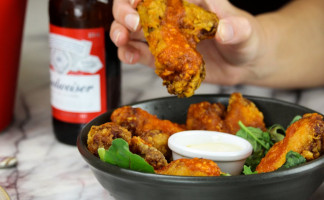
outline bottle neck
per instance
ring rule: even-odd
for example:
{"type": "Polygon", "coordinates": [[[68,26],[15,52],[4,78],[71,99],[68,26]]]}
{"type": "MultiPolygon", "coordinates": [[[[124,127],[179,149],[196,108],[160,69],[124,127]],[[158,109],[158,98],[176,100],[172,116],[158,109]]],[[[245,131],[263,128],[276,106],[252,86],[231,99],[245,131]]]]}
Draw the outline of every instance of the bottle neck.
{"type": "Polygon", "coordinates": [[[49,9],[50,23],[57,26],[69,28],[92,28],[103,27],[104,25],[102,8],[103,4],[98,2],[97,0],[50,0],[49,5],[49,9]]]}

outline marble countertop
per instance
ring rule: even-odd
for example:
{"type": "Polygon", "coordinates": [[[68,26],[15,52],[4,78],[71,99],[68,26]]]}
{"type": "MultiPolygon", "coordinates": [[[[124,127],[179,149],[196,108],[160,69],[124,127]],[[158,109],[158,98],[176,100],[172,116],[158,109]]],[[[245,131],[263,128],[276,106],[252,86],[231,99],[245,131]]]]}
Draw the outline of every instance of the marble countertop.
{"type": "MultiPolygon", "coordinates": [[[[12,168],[0,169],[0,186],[6,190],[12,200],[65,199],[114,199],[97,181],[75,146],[71,146],[60,143],[56,140],[52,131],[49,82],[49,63],[47,1],[43,0],[30,0],[28,6],[24,37],[16,102],[14,119],[11,125],[0,133],[0,156],[12,156],[17,158],[18,164],[12,168]]],[[[315,88],[303,91],[279,90],[273,90],[264,88],[243,86],[231,87],[225,87],[207,84],[203,84],[197,91],[197,94],[212,93],[230,93],[236,91],[249,95],[271,97],[299,104],[313,109],[324,114],[324,88],[315,88]]],[[[147,99],[169,96],[165,88],[161,86],[161,81],[154,73],[152,69],[139,65],[129,66],[122,64],[122,103],[126,104],[147,99]]],[[[324,184],[311,196],[311,200],[324,199],[324,184]]]]}

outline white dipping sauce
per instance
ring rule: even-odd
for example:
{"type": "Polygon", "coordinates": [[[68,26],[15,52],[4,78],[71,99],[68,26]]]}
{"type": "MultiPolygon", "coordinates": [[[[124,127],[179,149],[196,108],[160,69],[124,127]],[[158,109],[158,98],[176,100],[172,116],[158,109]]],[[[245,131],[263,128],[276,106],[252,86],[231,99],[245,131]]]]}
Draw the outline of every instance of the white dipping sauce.
{"type": "Polygon", "coordinates": [[[241,148],[243,147],[233,144],[226,143],[212,142],[207,142],[209,143],[205,143],[195,144],[187,145],[188,148],[190,148],[198,150],[213,152],[237,152],[243,149],[241,148]]]}

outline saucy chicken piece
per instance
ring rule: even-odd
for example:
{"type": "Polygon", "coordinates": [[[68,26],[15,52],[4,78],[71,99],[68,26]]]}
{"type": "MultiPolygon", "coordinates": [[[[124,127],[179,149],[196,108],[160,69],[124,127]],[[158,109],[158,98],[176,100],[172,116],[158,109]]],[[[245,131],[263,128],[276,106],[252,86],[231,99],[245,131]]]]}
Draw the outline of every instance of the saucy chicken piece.
{"type": "Polygon", "coordinates": [[[287,128],[285,138],[272,146],[266,155],[261,161],[255,170],[259,173],[269,172],[274,171],[281,167],[285,163],[286,159],[286,155],[289,151],[293,151],[298,153],[302,155],[308,161],[318,158],[324,151],[324,125],[323,116],[319,114],[315,113],[310,113],[304,115],[302,119],[298,120],[287,128]]]}
{"type": "Polygon", "coordinates": [[[167,165],[168,164],[167,161],[162,153],[154,147],[144,141],[144,140],[137,136],[133,136],[135,137],[132,137],[130,145],[130,151],[141,156],[155,169],[159,169],[167,165]]]}
{"type": "Polygon", "coordinates": [[[87,144],[88,146],[88,150],[92,153],[96,155],[98,155],[98,148],[102,148],[107,149],[111,146],[113,140],[117,138],[121,138],[125,140],[128,143],[130,143],[132,135],[126,128],[122,127],[115,123],[111,122],[107,122],[107,123],[97,126],[92,126],[88,134],[87,144]]]}
{"type": "Polygon", "coordinates": [[[168,93],[177,95],[179,97],[189,97],[193,95],[195,90],[199,87],[202,81],[205,77],[205,68],[203,58],[196,49],[196,45],[200,40],[214,37],[217,29],[218,19],[216,15],[197,6],[181,0],[142,0],[137,7],[140,18],[142,28],[150,49],[155,58],[156,74],[163,79],[163,85],[167,86],[168,93]]]}
{"type": "Polygon", "coordinates": [[[174,123],[168,120],[162,120],[155,116],[140,108],[135,108],[128,106],[124,106],[122,107],[117,109],[112,113],[111,118],[112,121],[124,127],[130,131],[136,136],[140,136],[145,132],[147,132],[153,130],[158,130],[169,135],[178,132],[185,130],[182,126],[176,123],[174,123]]]}
{"type": "Polygon", "coordinates": [[[178,159],[174,161],[173,161],[161,169],[154,171],[158,174],[168,175],[187,176],[218,176],[222,173],[220,169],[216,163],[211,160],[199,158],[188,159],[184,158],[182,159],[178,159]]]}
{"type": "Polygon", "coordinates": [[[226,112],[226,109],[224,105],[220,103],[212,103],[204,101],[204,102],[197,103],[195,104],[191,104],[188,109],[186,124],[186,128],[189,130],[211,130],[223,132],[227,132],[227,128],[225,123],[223,120],[225,116],[226,112]]]}
{"type": "Polygon", "coordinates": [[[264,131],[266,130],[263,113],[259,111],[259,110],[253,102],[243,97],[241,93],[234,93],[230,95],[229,104],[227,108],[227,113],[225,117],[225,123],[228,128],[229,133],[234,134],[240,129],[238,122],[241,121],[245,126],[259,128],[264,131]]]}

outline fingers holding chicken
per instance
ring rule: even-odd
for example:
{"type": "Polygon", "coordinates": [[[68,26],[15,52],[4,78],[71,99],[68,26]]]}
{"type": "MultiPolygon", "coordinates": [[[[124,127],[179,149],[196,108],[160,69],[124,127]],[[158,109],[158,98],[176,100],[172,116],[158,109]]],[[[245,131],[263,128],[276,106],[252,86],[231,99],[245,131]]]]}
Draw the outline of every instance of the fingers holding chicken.
{"type": "Polygon", "coordinates": [[[183,22],[180,22],[181,25],[180,28],[182,32],[190,42],[191,43],[197,43],[205,39],[210,39],[214,37],[216,33],[219,19],[218,18],[214,13],[207,11],[204,9],[191,3],[186,2],[188,1],[183,1],[185,15],[183,18],[183,22]]]}
{"type": "Polygon", "coordinates": [[[137,9],[140,17],[142,28],[150,49],[155,58],[156,74],[163,79],[163,85],[166,85],[169,93],[174,94],[180,97],[189,97],[193,95],[195,90],[199,87],[201,82],[205,77],[205,69],[204,62],[201,55],[196,50],[196,44],[202,39],[206,39],[215,35],[218,23],[218,19],[216,15],[204,10],[196,5],[185,2],[181,0],[144,0],[138,4],[137,9]]]}

